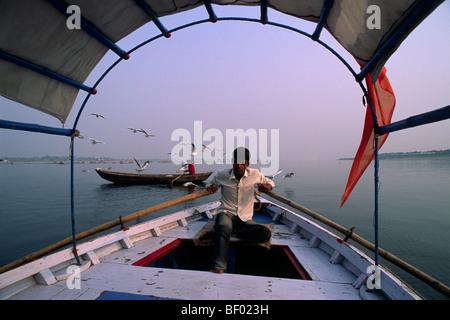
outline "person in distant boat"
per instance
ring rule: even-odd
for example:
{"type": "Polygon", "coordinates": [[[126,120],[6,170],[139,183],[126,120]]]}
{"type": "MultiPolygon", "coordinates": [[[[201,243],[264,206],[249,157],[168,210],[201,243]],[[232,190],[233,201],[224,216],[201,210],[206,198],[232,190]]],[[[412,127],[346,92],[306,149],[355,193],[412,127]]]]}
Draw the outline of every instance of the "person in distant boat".
{"type": "Polygon", "coordinates": [[[187,172],[189,172],[190,175],[195,175],[195,168],[194,164],[190,161],[188,161],[188,162],[180,167],[180,169],[178,169],[178,172],[183,171],[183,174],[187,172]]]}
{"type": "Polygon", "coordinates": [[[206,189],[211,193],[216,193],[221,187],[221,205],[219,206],[214,229],[214,242],[213,265],[211,271],[217,273],[222,273],[227,270],[229,242],[232,235],[247,242],[262,243],[269,241],[271,237],[271,231],[266,227],[257,223],[252,220],[253,214],[255,184],[260,192],[267,192],[271,190],[274,185],[273,181],[267,178],[256,169],[249,169],[250,153],[248,149],[241,147],[234,150],[233,157],[233,168],[221,170],[206,180],[206,189]]]}
{"type": "Polygon", "coordinates": [[[188,164],[188,170],[190,175],[195,175],[195,168],[193,163],[189,161],[188,164]]]}

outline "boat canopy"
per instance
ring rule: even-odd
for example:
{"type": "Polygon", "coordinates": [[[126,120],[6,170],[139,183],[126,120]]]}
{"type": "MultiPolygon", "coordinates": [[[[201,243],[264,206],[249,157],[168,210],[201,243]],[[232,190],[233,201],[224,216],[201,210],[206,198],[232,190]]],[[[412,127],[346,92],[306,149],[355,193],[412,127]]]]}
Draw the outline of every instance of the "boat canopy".
{"type": "Polygon", "coordinates": [[[172,1],[150,0],[73,0],[69,1],[57,0],[0,0],[0,94],[7,98],[56,117],[64,124],[70,113],[80,89],[90,93],[95,93],[95,89],[83,83],[108,50],[112,50],[122,59],[128,59],[128,53],[116,45],[117,42],[152,20],[165,36],[169,36],[159,18],[202,6],[206,7],[212,21],[215,19],[212,5],[241,5],[261,7],[261,23],[267,21],[267,7],[291,16],[318,23],[313,38],[317,39],[324,27],[364,68],[356,80],[362,80],[369,74],[375,82],[386,61],[413,29],[435,9],[444,0],[376,0],[207,0],[176,0],[172,1]],[[74,30],[78,23],[81,30],[74,30]],[[370,21],[372,15],[375,20],[370,21]]]}
{"type": "Polygon", "coordinates": [[[80,90],[87,92],[87,96],[79,110],[73,127],[69,129],[40,126],[36,124],[19,123],[0,119],[0,128],[15,129],[61,135],[71,137],[71,204],[73,254],[80,265],[76,247],[74,216],[73,177],[73,140],[79,133],[76,129],[79,117],[89,97],[96,92],[96,87],[107,72],[144,43],[127,52],[116,44],[146,23],[153,22],[162,33],[152,39],[164,36],[169,38],[170,32],[158,18],[204,6],[206,19],[196,23],[233,19],[215,16],[213,5],[233,5],[260,6],[261,18],[246,20],[281,26],[268,20],[268,8],[317,24],[312,35],[292,27],[282,26],[307,36],[321,44],[336,55],[347,67],[363,90],[368,103],[362,139],[354,160],[345,191],[341,199],[342,206],[360,177],[371,161],[375,158],[375,208],[374,212],[375,244],[375,263],[378,264],[378,151],[386,139],[388,133],[410,127],[443,120],[450,118],[450,106],[390,124],[395,104],[395,96],[387,78],[384,65],[409,34],[445,0],[248,0],[69,0],[0,0],[0,94],[7,98],[55,117],[64,124],[70,114],[80,90]],[[323,28],[327,30],[345,50],[349,52],[362,68],[356,73],[346,61],[319,39],[323,28]],[[90,86],[84,83],[94,68],[109,50],[117,54],[118,59],[99,79],[96,84],[90,86]],[[362,85],[365,80],[367,88],[362,85]]]}
{"type": "MultiPolygon", "coordinates": [[[[435,9],[445,0],[291,0],[175,0],[171,1],[153,0],[41,0],[0,0],[0,94],[7,98],[56,117],[64,124],[72,109],[80,90],[87,92],[87,96],[80,108],[73,127],[69,129],[49,127],[39,125],[0,120],[0,128],[16,129],[75,137],[80,134],[76,129],[79,118],[89,97],[96,92],[96,86],[113,67],[143,45],[160,37],[170,37],[170,33],[158,18],[204,6],[205,10],[205,19],[173,29],[173,31],[199,23],[223,20],[244,20],[284,27],[309,37],[329,50],[345,64],[362,89],[368,103],[362,139],[354,160],[345,191],[341,199],[341,207],[373,158],[377,162],[376,154],[386,140],[389,132],[410,127],[412,122],[407,119],[398,125],[390,123],[395,104],[395,96],[386,75],[385,63],[411,32],[435,9]],[[127,52],[116,43],[150,21],[154,23],[161,33],[127,52]],[[260,19],[216,17],[213,5],[260,6],[260,19]],[[295,28],[275,23],[268,19],[269,8],[294,17],[316,23],[315,31],[310,34],[295,28]],[[362,69],[357,72],[335,51],[319,38],[324,27],[359,64],[362,69]],[[109,50],[117,54],[118,60],[91,86],[84,83],[94,68],[109,50]],[[362,84],[365,80],[367,88],[362,84]]],[[[418,115],[419,121],[414,121],[414,126],[450,118],[450,105],[427,116],[418,115]]]]}

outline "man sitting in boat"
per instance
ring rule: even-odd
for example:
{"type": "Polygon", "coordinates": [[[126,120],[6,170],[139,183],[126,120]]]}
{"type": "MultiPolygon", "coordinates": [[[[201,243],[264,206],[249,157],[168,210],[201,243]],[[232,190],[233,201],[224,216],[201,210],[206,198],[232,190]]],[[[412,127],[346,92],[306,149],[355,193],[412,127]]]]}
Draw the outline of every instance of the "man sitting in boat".
{"type": "Polygon", "coordinates": [[[188,162],[188,170],[190,175],[195,175],[195,168],[193,163],[192,162],[188,162]]]}
{"type": "Polygon", "coordinates": [[[188,172],[186,171],[188,171],[190,175],[195,175],[195,169],[194,164],[190,161],[188,161],[188,162],[178,169],[178,171],[188,172]]]}
{"type": "Polygon", "coordinates": [[[274,185],[273,181],[261,174],[259,170],[248,168],[250,159],[250,153],[248,149],[241,147],[234,150],[233,157],[233,168],[221,170],[217,174],[212,176],[205,181],[207,190],[211,193],[216,193],[221,186],[221,205],[219,206],[214,229],[214,244],[213,265],[212,272],[219,273],[225,272],[227,268],[229,243],[232,234],[237,237],[247,242],[262,243],[269,241],[271,237],[271,232],[268,228],[253,221],[254,187],[257,183],[259,192],[267,192],[271,190],[274,185]]]}

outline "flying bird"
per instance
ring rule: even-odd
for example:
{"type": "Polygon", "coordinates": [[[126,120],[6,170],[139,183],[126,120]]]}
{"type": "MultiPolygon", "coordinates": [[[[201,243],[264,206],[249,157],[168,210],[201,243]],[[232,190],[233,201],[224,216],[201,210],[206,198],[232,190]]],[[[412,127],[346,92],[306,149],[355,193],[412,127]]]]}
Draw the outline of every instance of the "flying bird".
{"type": "Polygon", "coordinates": [[[105,119],[106,121],[106,118],[102,115],[96,113],[92,113],[89,115],[92,115],[96,117],[96,118],[100,118],[98,117],[105,119]]]}
{"type": "MultiPolygon", "coordinates": [[[[197,155],[197,149],[194,143],[191,143],[191,156],[193,156],[197,155]]],[[[202,147],[202,151],[201,151],[202,153],[205,149],[209,149],[209,150],[211,149],[203,144],[202,147]]]]}
{"type": "Polygon", "coordinates": [[[185,172],[188,171],[188,164],[183,164],[177,171],[177,172],[181,172],[181,171],[185,172]]]}
{"type": "Polygon", "coordinates": [[[295,173],[292,172],[288,173],[282,176],[283,179],[287,178],[291,178],[294,174],[295,173]]]}
{"type": "Polygon", "coordinates": [[[273,175],[271,175],[265,176],[268,178],[272,180],[276,177],[274,176],[276,176],[282,172],[283,170],[280,169],[278,172],[273,175]]]}
{"type": "Polygon", "coordinates": [[[106,144],[106,142],[105,142],[91,138],[88,139],[91,140],[93,145],[101,143],[102,144],[106,144]]]}
{"type": "Polygon", "coordinates": [[[156,136],[153,134],[149,134],[144,130],[142,128],[139,130],[136,131],[142,132],[145,136],[147,138],[151,136],[156,136]]]}
{"type": "Polygon", "coordinates": [[[196,187],[197,185],[191,182],[187,182],[182,185],[185,187],[196,187]]]}
{"type": "Polygon", "coordinates": [[[191,156],[195,156],[197,154],[196,147],[192,142],[191,144],[192,148],[191,149],[191,156]]]}
{"type": "Polygon", "coordinates": [[[139,167],[140,168],[136,169],[137,172],[141,172],[144,171],[150,162],[151,161],[146,161],[142,166],[139,162],[139,161],[134,158],[134,159],[136,163],[139,167]]]}

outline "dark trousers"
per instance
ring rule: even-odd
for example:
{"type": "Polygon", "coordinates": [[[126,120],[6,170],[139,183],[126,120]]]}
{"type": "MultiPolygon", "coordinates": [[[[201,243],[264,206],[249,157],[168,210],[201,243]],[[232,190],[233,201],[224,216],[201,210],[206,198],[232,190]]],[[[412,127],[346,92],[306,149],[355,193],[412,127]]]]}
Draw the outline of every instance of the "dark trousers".
{"type": "Polygon", "coordinates": [[[223,212],[217,215],[214,230],[214,242],[213,265],[213,269],[227,271],[229,243],[231,236],[238,238],[243,241],[253,243],[263,243],[269,241],[271,237],[271,231],[266,227],[251,220],[244,222],[236,215],[223,212]]]}

